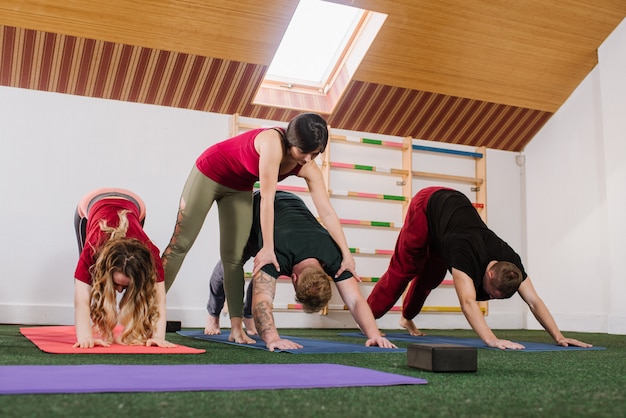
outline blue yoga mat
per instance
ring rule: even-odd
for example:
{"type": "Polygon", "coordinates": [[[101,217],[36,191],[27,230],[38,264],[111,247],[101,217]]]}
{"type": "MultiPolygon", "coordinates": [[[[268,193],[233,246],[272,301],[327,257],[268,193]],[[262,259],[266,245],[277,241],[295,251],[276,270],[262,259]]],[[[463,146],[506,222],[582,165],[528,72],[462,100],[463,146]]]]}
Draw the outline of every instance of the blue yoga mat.
{"type": "MultiPolygon", "coordinates": [[[[488,346],[481,340],[477,338],[470,338],[443,336],[414,336],[404,333],[388,333],[385,337],[389,340],[425,344],[452,344],[471,347],[491,349],[496,349],[488,346]]],[[[535,352],[548,351],[576,351],[605,350],[605,347],[593,347],[587,348],[571,346],[566,347],[555,344],[534,342],[516,341],[520,344],[524,345],[526,349],[520,350],[506,350],[510,351],[535,352]]],[[[352,333],[340,333],[339,336],[355,337],[366,338],[363,334],[356,332],[352,333]]]]}
{"type": "MultiPolygon", "coordinates": [[[[294,354],[318,354],[341,353],[403,353],[407,350],[403,348],[396,348],[366,347],[365,345],[310,339],[283,335],[281,337],[302,345],[302,349],[275,350],[275,352],[284,352],[294,354]]],[[[188,337],[203,340],[234,345],[249,348],[261,349],[268,351],[265,344],[259,336],[251,336],[256,342],[256,344],[241,344],[229,341],[228,340],[230,332],[226,332],[218,335],[207,335],[200,331],[181,330],[176,333],[188,337]]]]}
{"type": "Polygon", "coordinates": [[[295,389],[364,386],[381,386],[427,384],[426,380],[397,374],[382,372],[364,368],[332,364],[239,364],[217,365],[119,365],[97,364],[92,365],[40,366],[0,366],[0,394],[114,393],[127,392],[202,391],[219,391],[273,389],[295,389]]]}

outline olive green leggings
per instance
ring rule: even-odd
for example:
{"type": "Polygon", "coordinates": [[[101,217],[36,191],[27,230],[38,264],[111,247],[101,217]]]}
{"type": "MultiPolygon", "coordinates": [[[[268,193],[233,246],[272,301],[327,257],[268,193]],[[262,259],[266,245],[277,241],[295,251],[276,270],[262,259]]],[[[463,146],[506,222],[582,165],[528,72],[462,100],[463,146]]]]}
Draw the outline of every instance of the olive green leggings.
{"type": "Polygon", "coordinates": [[[217,202],[219,219],[220,241],[220,256],[224,266],[224,285],[230,317],[243,317],[243,307],[244,280],[242,255],[250,233],[253,215],[251,191],[239,191],[223,186],[207,177],[194,166],[186,182],[181,197],[177,220],[173,234],[168,246],[163,253],[162,259],[165,275],[165,285],[168,290],[173,283],[187,253],[192,246],[199,233],[213,202],[217,202]]]}

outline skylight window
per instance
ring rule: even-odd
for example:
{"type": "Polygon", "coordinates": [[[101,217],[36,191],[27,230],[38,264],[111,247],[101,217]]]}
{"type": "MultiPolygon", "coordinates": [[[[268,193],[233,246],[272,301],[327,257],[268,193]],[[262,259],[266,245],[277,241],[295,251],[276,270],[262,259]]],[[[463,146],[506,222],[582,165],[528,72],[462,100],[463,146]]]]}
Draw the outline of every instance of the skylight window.
{"type": "Polygon", "coordinates": [[[298,80],[304,84],[321,85],[328,77],[332,69],[341,56],[365,11],[361,9],[318,0],[301,0],[293,16],[281,43],[267,72],[266,78],[274,80],[298,80]]]}
{"type": "Polygon", "coordinates": [[[300,0],[299,3],[254,100],[255,104],[330,114],[344,91],[370,45],[384,22],[386,15],[352,7],[320,0],[300,0]]]}

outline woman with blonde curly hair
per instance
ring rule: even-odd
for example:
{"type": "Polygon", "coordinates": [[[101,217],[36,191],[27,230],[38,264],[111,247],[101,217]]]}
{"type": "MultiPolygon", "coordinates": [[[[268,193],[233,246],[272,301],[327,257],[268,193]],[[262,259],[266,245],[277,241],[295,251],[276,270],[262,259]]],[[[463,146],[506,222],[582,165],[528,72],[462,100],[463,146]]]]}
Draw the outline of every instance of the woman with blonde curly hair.
{"type": "Polygon", "coordinates": [[[144,232],[145,206],[142,200],[132,192],[122,189],[99,189],[87,194],[78,205],[75,216],[75,224],[80,256],[75,272],[75,324],[77,341],[73,347],[88,348],[96,346],[108,346],[114,342],[119,344],[170,347],[176,346],[165,340],[166,319],[165,310],[165,292],[164,277],[158,249],[144,232]],[[114,329],[119,323],[124,327],[119,335],[114,335],[114,329]],[[122,293],[118,306],[117,293],[122,293]]]}

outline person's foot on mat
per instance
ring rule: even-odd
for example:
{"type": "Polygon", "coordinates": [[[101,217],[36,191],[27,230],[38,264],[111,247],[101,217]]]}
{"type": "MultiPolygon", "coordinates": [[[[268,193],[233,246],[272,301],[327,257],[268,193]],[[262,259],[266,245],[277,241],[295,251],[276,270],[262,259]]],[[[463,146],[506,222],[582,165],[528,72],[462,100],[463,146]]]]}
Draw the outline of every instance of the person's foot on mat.
{"type": "Polygon", "coordinates": [[[243,321],[244,326],[247,334],[252,336],[253,335],[258,335],[258,333],[256,329],[255,323],[253,318],[245,318],[244,316],[243,321]]]}
{"type": "Polygon", "coordinates": [[[231,317],[231,330],[228,339],[230,342],[234,342],[240,344],[254,344],[257,342],[248,336],[243,329],[243,323],[241,317],[231,317]]]}
{"type": "Polygon", "coordinates": [[[219,317],[216,317],[209,314],[207,317],[206,323],[205,325],[204,334],[209,335],[217,335],[221,334],[220,326],[219,321],[219,317]]]}
{"type": "Polygon", "coordinates": [[[426,334],[420,331],[416,326],[412,320],[407,319],[403,317],[401,317],[399,323],[399,325],[407,330],[411,336],[425,336],[426,334]]]}

